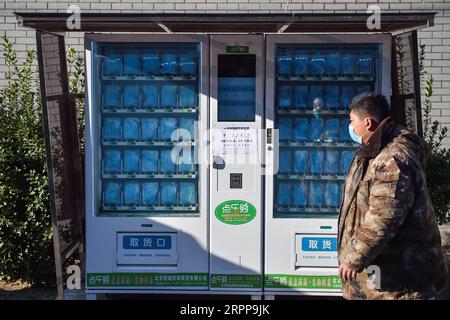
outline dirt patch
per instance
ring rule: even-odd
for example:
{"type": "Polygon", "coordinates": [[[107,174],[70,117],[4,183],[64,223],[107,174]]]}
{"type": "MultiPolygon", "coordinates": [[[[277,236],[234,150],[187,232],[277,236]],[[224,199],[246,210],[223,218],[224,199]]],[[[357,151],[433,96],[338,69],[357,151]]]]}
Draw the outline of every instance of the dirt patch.
{"type": "Polygon", "coordinates": [[[25,282],[17,281],[19,282],[12,282],[0,281],[0,300],[53,300],[57,297],[56,288],[52,287],[33,287],[29,284],[25,282]]]}

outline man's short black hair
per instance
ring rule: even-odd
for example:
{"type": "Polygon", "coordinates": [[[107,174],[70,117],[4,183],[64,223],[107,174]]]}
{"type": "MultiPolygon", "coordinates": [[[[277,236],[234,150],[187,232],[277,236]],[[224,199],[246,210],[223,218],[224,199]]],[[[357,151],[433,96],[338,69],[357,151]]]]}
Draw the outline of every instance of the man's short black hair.
{"type": "Polygon", "coordinates": [[[391,115],[390,108],[388,103],[386,99],[383,95],[372,92],[366,92],[358,95],[353,98],[351,104],[349,108],[357,114],[359,118],[363,119],[364,118],[369,117],[380,123],[386,118],[391,115]]]}

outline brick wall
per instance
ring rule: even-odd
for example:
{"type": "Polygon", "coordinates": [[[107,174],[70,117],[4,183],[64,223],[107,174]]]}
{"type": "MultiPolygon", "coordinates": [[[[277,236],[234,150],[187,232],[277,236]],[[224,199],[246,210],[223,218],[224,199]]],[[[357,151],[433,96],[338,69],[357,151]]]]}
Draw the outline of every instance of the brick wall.
{"type": "MultiPolygon", "coordinates": [[[[85,0],[76,1],[10,0],[3,0],[0,4],[0,29],[1,35],[5,32],[16,44],[19,59],[24,57],[26,49],[35,47],[35,31],[18,27],[13,11],[35,10],[40,11],[57,11],[64,12],[70,4],[77,4],[83,12],[125,12],[172,13],[194,12],[201,13],[274,13],[297,12],[365,12],[369,4],[377,4],[382,10],[397,11],[438,11],[435,21],[435,26],[419,32],[419,42],[426,45],[427,58],[425,64],[427,71],[434,76],[434,88],[432,116],[450,127],[450,0],[379,0],[375,1],[361,0],[222,0],[85,0]]],[[[81,33],[71,33],[66,40],[67,44],[79,50],[83,49],[83,39],[81,33]]],[[[5,67],[0,63],[0,86],[5,86],[4,77],[5,67]]],[[[450,146],[450,137],[446,142],[446,146],[450,146]]]]}

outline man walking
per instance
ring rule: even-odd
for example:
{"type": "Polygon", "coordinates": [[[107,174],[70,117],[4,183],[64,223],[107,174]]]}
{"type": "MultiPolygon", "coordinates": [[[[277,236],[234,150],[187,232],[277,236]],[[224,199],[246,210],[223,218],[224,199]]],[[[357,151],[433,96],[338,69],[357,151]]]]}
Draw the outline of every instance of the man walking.
{"type": "Polygon", "coordinates": [[[425,169],[425,162],[428,155],[426,144],[420,137],[398,125],[391,118],[388,104],[384,96],[371,93],[363,93],[354,98],[351,105],[349,132],[353,140],[361,144],[354,157],[346,178],[344,195],[340,210],[338,229],[339,274],[343,282],[343,294],[345,299],[430,299],[446,286],[447,272],[442,250],[439,232],[426,184],[425,169]]]}

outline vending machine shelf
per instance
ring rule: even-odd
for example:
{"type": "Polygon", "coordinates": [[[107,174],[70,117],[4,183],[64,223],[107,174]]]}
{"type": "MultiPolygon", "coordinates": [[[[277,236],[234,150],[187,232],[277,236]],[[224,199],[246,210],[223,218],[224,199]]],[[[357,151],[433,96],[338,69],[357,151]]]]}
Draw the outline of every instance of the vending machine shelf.
{"type": "Polygon", "coordinates": [[[352,148],[358,147],[361,145],[355,143],[341,142],[298,142],[290,141],[288,142],[279,142],[280,147],[294,147],[311,148],[318,147],[335,148],[354,147],[352,148]]]}
{"type": "Polygon", "coordinates": [[[189,211],[193,211],[197,210],[197,206],[182,207],[184,206],[154,206],[156,207],[148,206],[123,206],[113,207],[105,206],[104,205],[103,210],[108,211],[112,211],[116,212],[121,211],[131,211],[129,210],[138,211],[160,211],[158,212],[165,211],[182,211],[184,212],[189,211]]]}
{"type": "Polygon", "coordinates": [[[104,179],[157,179],[197,179],[197,176],[198,177],[196,173],[191,173],[193,174],[103,174],[102,177],[104,179]]]}
{"type": "Polygon", "coordinates": [[[344,108],[336,109],[315,109],[312,107],[303,108],[291,109],[276,107],[278,115],[288,115],[293,114],[298,115],[296,114],[303,115],[315,116],[319,115],[324,116],[330,115],[328,116],[349,116],[349,110],[344,108]]]}
{"type": "Polygon", "coordinates": [[[127,114],[125,115],[134,114],[184,114],[188,113],[191,114],[199,112],[197,111],[199,110],[195,107],[191,107],[193,108],[182,108],[184,109],[177,108],[159,109],[155,108],[155,109],[151,108],[141,109],[142,108],[136,109],[103,109],[102,112],[104,114],[127,114]]]}
{"type": "Polygon", "coordinates": [[[176,82],[182,81],[180,82],[189,81],[187,82],[197,81],[197,77],[191,76],[193,77],[187,76],[102,76],[101,80],[106,81],[178,81],[176,82]]]}
{"type": "Polygon", "coordinates": [[[343,175],[287,175],[279,174],[278,173],[277,178],[281,180],[325,180],[323,181],[331,180],[336,181],[341,180],[345,180],[345,176],[343,175]]]}
{"type": "Polygon", "coordinates": [[[99,213],[99,216],[104,217],[155,217],[153,218],[160,217],[172,217],[183,218],[198,217],[200,216],[199,212],[195,212],[185,211],[181,212],[177,210],[178,212],[167,211],[163,211],[159,212],[154,210],[151,208],[146,208],[146,211],[128,210],[130,209],[122,210],[104,210],[99,213]]]}
{"type": "Polygon", "coordinates": [[[309,213],[318,213],[322,214],[326,213],[333,214],[338,214],[339,208],[333,207],[329,208],[325,207],[282,207],[278,206],[277,205],[276,210],[278,213],[283,212],[300,214],[309,213]]]}
{"type": "Polygon", "coordinates": [[[184,147],[195,146],[195,142],[175,141],[145,141],[147,142],[131,141],[126,142],[120,141],[103,141],[102,144],[103,146],[128,147],[134,147],[132,146],[139,147],[148,147],[152,146],[157,147],[162,147],[171,146],[184,147]]]}
{"type": "Polygon", "coordinates": [[[287,76],[279,76],[277,79],[278,81],[283,82],[295,81],[296,82],[330,82],[372,82],[374,81],[374,77],[356,77],[358,76],[352,77],[348,76],[348,77],[339,76],[335,77],[328,77],[324,76],[322,77],[309,77],[287,76]]]}
{"type": "Polygon", "coordinates": [[[295,213],[285,212],[277,214],[275,212],[274,217],[278,219],[297,219],[301,218],[302,219],[333,219],[337,218],[338,214],[338,212],[333,212],[329,211],[331,212],[324,212],[304,213],[295,213]]]}

